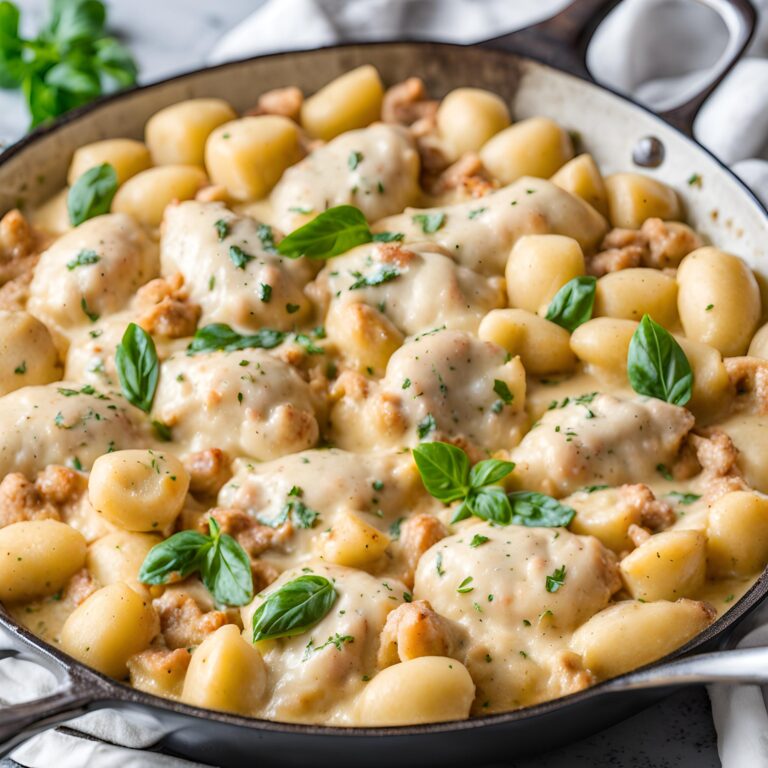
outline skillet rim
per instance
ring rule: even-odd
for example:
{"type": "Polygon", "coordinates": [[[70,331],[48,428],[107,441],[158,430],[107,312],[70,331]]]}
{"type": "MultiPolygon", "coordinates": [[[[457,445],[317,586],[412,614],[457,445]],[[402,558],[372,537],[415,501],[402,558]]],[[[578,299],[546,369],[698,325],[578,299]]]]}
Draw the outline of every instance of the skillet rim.
{"type": "MultiPolygon", "coordinates": [[[[20,639],[33,650],[53,659],[68,676],[73,668],[86,682],[82,694],[92,693],[82,705],[89,710],[94,703],[114,701],[130,705],[139,705],[201,720],[212,720],[226,725],[289,735],[352,737],[364,738],[417,736],[491,728],[544,716],[557,710],[576,706],[593,697],[612,692],[612,684],[640,671],[649,669],[689,654],[697,648],[727,639],[729,632],[768,595],[768,566],[744,595],[713,623],[683,646],[658,660],[580,691],[527,707],[467,719],[417,725],[373,727],[330,726],[281,722],[243,716],[194,706],[141,691],[98,672],[37,637],[11,617],[0,602],[0,625],[20,639]],[[103,695],[114,691],[115,696],[103,695]]],[[[183,72],[155,82],[115,92],[68,112],[50,124],[41,126],[0,153],[0,170],[6,162],[65,126],[114,103],[137,94],[210,72],[221,71],[264,59],[353,48],[387,48],[405,45],[426,49],[451,49],[457,52],[473,49],[537,65],[590,85],[642,111],[713,160],[738,186],[763,217],[768,228],[768,208],[733,170],[696,140],[669,123],[648,107],[613,89],[536,58],[516,53],[513,48],[483,44],[465,45],[405,37],[391,41],[353,41],[310,49],[291,50],[248,57],[183,72]]]]}

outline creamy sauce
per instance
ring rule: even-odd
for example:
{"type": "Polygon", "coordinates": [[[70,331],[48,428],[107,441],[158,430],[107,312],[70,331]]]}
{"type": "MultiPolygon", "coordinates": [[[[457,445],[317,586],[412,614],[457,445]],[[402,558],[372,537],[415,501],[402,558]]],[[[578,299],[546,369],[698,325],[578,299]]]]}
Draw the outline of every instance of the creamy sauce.
{"type": "MultiPolygon", "coordinates": [[[[205,530],[208,511],[233,523],[229,530],[246,546],[260,594],[240,610],[218,607],[198,576],[148,591],[137,582],[138,563],[123,580],[153,603],[160,629],[148,649],[127,661],[133,686],[180,699],[190,655],[222,624],[234,624],[250,645],[252,615],[273,591],[308,572],[327,577],[337,593],[330,610],[300,634],[255,643],[263,665],[264,693],[244,714],[292,722],[365,726],[360,708],[369,681],[412,656],[440,656],[469,671],[475,692],[471,715],[505,711],[580,690],[600,679],[574,637],[581,626],[630,601],[622,563],[642,542],[668,530],[707,532],[711,507],[724,492],[744,487],[768,493],[768,417],[732,407],[733,393],[723,384],[723,420],[634,394],[624,374],[609,376],[580,365],[568,375],[527,377],[523,360],[476,336],[485,314],[508,305],[503,274],[510,249],[523,235],[552,233],[572,236],[591,257],[609,228],[605,219],[584,201],[543,179],[523,178],[503,188],[492,181],[478,198],[458,189],[430,199],[420,188],[420,149],[410,130],[378,123],[319,145],[283,175],[268,198],[236,205],[188,200],[168,205],[158,234],[122,214],[100,215],[73,229],[67,224],[62,194],[39,209],[32,219],[56,240],[43,252],[33,275],[26,309],[48,327],[61,356],[65,381],[19,388],[0,398],[0,477],[19,472],[30,481],[52,464],[75,468],[81,484],[98,457],[121,449],[159,447],[186,460],[194,482],[176,522],[155,536],[186,527],[205,530]],[[544,493],[575,511],[569,527],[502,526],[476,518],[451,524],[458,502],[443,504],[427,492],[409,449],[439,439],[464,448],[472,464],[492,456],[515,462],[505,489],[544,493]],[[129,322],[146,323],[146,299],[136,292],[153,279],[181,288],[156,311],[197,319],[196,328],[222,322],[243,336],[267,329],[285,334],[275,347],[189,353],[193,326],[178,334],[153,333],[161,372],[149,415],[123,398],[114,353],[129,322]],[[376,233],[389,233],[387,242],[366,242],[326,262],[280,257],[274,244],[320,212],[341,204],[358,206],[376,233]],[[695,429],[714,420],[740,450],[735,465],[718,472],[706,455],[695,458],[695,429]],[[383,546],[370,558],[364,545],[353,568],[327,542],[342,536],[367,536],[383,546]],[[402,620],[394,630],[387,620],[395,610],[402,620]],[[432,208],[411,208],[429,198],[432,208]]],[[[41,637],[58,645],[66,618],[101,584],[95,568],[85,568],[58,593],[8,607],[13,616],[41,637]]],[[[127,533],[98,513],[82,490],[52,504],[60,519],[82,533],[91,549],[108,534],[127,533]]],[[[723,613],[747,591],[754,577],[708,578],[684,597],[696,602],[697,622],[723,613]]],[[[4,499],[9,507],[33,518],[49,498],[38,485],[4,499]]]]}

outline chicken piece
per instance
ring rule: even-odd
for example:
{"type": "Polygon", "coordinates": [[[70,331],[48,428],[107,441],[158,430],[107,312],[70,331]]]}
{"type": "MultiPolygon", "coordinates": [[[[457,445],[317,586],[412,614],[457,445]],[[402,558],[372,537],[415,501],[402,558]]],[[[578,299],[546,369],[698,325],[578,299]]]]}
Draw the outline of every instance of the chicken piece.
{"type": "Polygon", "coordinates": [[[548,692],[551,698],[556,698],[580,691],[596,683],[597,679],[591,671],[585,668],[580,655],[570,650],[565,650],[556,653],[550,660],[550,673],[547,685],[548,692]]]}
{"type": "Polygon", "coordinates": [[[474,153],[467,153],[443,171],[429,188],[429,192],[434,195],[443,195],[450,192],[455,192],[456,202],[468,199],[483,197],[496,189],[499,185],[494,183],[484,168],[478,154],[474,153]]]}
{"type": "Polygon", "coordinates": [[[597,253],[587,259],[587,272],[596,277],[600,277],[608,273],[624,269],[638,267],[649,255],[647,238],[638,231],[634,230],[615,228],[608,233],[603,240],[597,253]]]}
{"type": "Polygon", "coordinates": [[[194,494],[198,494],[205,497],[215,496],[232,475],[230,458],[226,453],[216,447],[188,454],[183,459],[184,466],[190,476],[190,491],[194,494]]]}
{"type": "Polygon", "coordinates": [[[22,473],[12,472],[5,476],[0,484],[0,527],[23,521],[47,519],[61,520],[62,516],[62,509],[80,499],[86,488],[87,482],[85,478],[74,471],[62,466],[50,465],[40,472],[35,482],[31,482],[22,473]]]}
{"type": "Polygon", "coordinates": [[[427,600],[418,600],[413,602],[402,604],[388,615],[381,637],[377,660],[378,667],[382,669],[396,663],[424,656],[436,656],[453,657],[460,660],[460,650],[464,642],[460,627],[434,611],[427,600]]]}
{"type": "Polygon", "coordinates": [[[669,503],[661,499],[657,499],[652,491],[647,485],[639,483],[620,487],[620,491],[622,502],[639,511],[639,517],[642,526],[649,529],[655,533],[664,530],[672,525],[676,519],[675,512],[669,503]]]}
{"type": "Polygon", "coordinates": [[[171,338],[182,338],[194,335],[202,311],[199,305],[189,302],[188,292],[184,288],[184,276],[180,273],[176,273],[166,278],[156,278],[139,289],[136,295],[135,304],[140,313],[137,320],[138,324],[151,334],[171,338]]]}
{"type": "Polygon", "coordinates": [[[423,513],[409,518],[402,523],[400,529],[400,546],[407,572],[403,575],[403,580],[408,586],[412,586],[415,572],[422,555],[435,544],[448,535],[448,529],[438,518],[431,514],[423,513]]]}
{"type": "Polygon", "coordinates": [[[419,158],[410,132],[406,128],[380,123],[375,123],[366,128],[346,132],[313,151],[303,160],[287,169],[271,193],[270,199],[274,210],[274,223],[284,232],[290,232],[306,222],[308,215],[319,213],[331,207],[347,204],[357,207],[370,222],[401,211],[418,199],[419,158]]]}
{"type": "Polygon", "coordinates": [[[650,538],[652,535],[651,531],[643,527],[632,523],[628,528],[628,536],[634,546],[638,547],[650,538]]]}
{"type": "Polygon", "coordinates": [[[157,695],[176,698],[180,696],[185,675],[191,659],[191,652],[185,648],[179,648],[171,650],[163,648],[150,648],[129,658],[127,664],[130,676],[131,685],[136,688],[157,695]]]}
{"type": "Polygon", "coordinates": [[[603,483],[613,486],[628,483],[654,475],[659,464],[670,466],[674,463],[684,439],[694,425],[694,418],[689,411],[656,399],[623,399],[605,394],[593,394],[586,399],[574,398],[566,407],[549,410],[511,453],[511,458],[516,464],[515,474],[523,487],[559,497],[571,493],[588,484],[603,483]]]}
{"type": "Polygon", "coordinates": [[[736,393],[735,406],[738,411],[744,411],[758,415],[768,415],[768,360],[749,356],[742,357],[724,358],[724,364],[732,386],[736,393]]]}
{"type": "Polygon", "coordinates": [[[377,447],[415,445],[422,440],[447,440],[477,450],[495,450],[514,446],[522,435],[525,421],[525,376],[518,357],[508,361],[504,350],[493,344],[481,341],[471,333],[437,329],[420,334],[397,350],[389,360],[384,378],[379,383],[360,381],[355,374],[340,376],[330,394],[337,399],[331,413],[334,443],[348,450],[364,451],[377,447]],[[506,404],[500,400],[494,388],[497,381],[506,383],[511,396],[506,404]]]}
{"type": "Polygon", "coordinates": [[[67,583],[62,594],[61,600],[76,607],[82,603],[91,595],[98,590],[99,587],[87,569],[83,568],[75,573],[67,583]]]}
{"type": "Polygon", "coordinates": [[[259,523],[255,516],[242,509],[235,508],[215,507],[205,512],[187,509],[182,512],[181,525],[182,529],[192,529],[206,534],[209,529],[209,518],[214,517],[222,531],[236,539],[251,558],[255,558],[271,548],[283,546],[293,535],[293,526],[290,520],[279,526],[273,527],[259,523]]]}
{"type": "Polygon", "coordinates": [[[675,268],[687,254],[703,245],[703,240],[694,230],[684,223],[672,221],[666,222],[658,218],[650,218],[645,221],[639,230],[616,228],[610,231],[603,240],[598,253],[588,258],[588,272],[598,277],[610,272],[639,266],[658,269],[675,268]]]}
{"type": "Polygon", "coordinates": [[[426,118],[431,118],[436,115],[439,101],[428,99],[425,85],[422,79],[417,77],[411,77],[388,88],[384,95],[382,107],[382,120],[387,123],[394,123],[409,126],[419,120],[426,118]]]}
{"type": "Polygon", "coordinates": [[[440,246],[459,264],[487,276],[498,276],[504,273],[510,250],[521,236],[533,234],[562,234],[576,239],[585,251],[591,251],[602,238],[607,228],[604,218],[587,203],[546,180],[532,177],[523,177],[513,183],[483,196],[482,201],[472,200],[424,209],[409,208],[399,214],[377,221],[373,227],[375,232],[402,232],[406,242],[431,242],[440,246]],[[425,226],[428,221],[436,222],[431,228],[425,226]]]}
{"type": "Polygon", "coordinates": [[[648,245],[648,252],[644,256],[642,266],[660,269],[677,266],[687,254],[704,245],[704,241],[694,230],[684,223],[671,221],[666,222],[658,218],[649,218],[643,224],[639,232],[646,238],[648,245]]]}
{"type": "Polygon", "coordinates": [[[192,596],[182,591],[174,589],[166,589],[162,596],[152,601],[160,620],[161,632],[168,648],[172,649],[193,647],[199,645],[207,635],[225,624],[230,623],[227,615],[224,611],[212,610],[204,612],[192,596]]]}
{"type": "Polygon", "coordinates": [[[21,212],[17,209],[13,209],[0,218],[0,286],[24,276],[28,285],[39,255],[35,253],[37,243],[34,231],[21,212]]]}
{"type": "Polygon", "coordinates": [[[299,123],[304,94],[295,85],[271,90],[264,93],[258,98],[256,106],[246,111],[245,115],[249,116],[272,115],[284,116],[299,123]]]}
{"type": "Polygon", "coordinates": [[[23,272],[18,276],[1,285],[0,286],[0,309],[4,310],[15,311],[24,310],[28,301],[32,279],[34,275],[34,268],[37,262],[38,256],[30,257],[30,265],[28,271],[23,272]]]}

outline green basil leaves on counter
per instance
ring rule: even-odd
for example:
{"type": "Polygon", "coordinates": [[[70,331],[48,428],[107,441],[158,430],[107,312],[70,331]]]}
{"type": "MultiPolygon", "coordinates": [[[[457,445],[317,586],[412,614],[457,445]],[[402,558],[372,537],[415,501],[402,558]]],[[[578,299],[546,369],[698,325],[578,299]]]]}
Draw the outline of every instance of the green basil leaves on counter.
{"type": "Polygon", "coordinates": [[[682,348],[671,334],[645,314],[630,341],[627,368],[628,377],[633,390],[639,394],[660,399],[678,406],[684,406],[692,397],[693,375],[690,364],[682,348]]]}
{"type": "Polygon", "coordinates": [[[134,323],[129,323],[119,344],[116,349],[115,362],[122,393],[129,402],[147,413],[150,411],[157,387],[159,374],[159,363],[153,338],[142,328],[134,323]]]}
{"type": "Polygon", "coordinates": [[[555,295],[549,305],[545,318],[571,332],[591,318],[595,299],[596,278],[592,276],[579,276],[566,283],[555,295]]]}
{"type": "Polygon", "coordinates": [[[338,595],[331,582],[321,575],[304,575],[284,584],[270,594],[266,598],[253,615],[253,642],[265,639],[294,636],[302,633],[314,626],[326,616],[336,600],[338,595]]]}
{"type": "Polygon", "coordinates": [[[117,175],[113,167],[106,162],[89,169],[79,177],[69,190],[67,197],[67,208],[70,221],[73,226],[77,226],[87,220],[109,212],[113,198],[117,190],[118,184],[117,175]]]}
{"type": "Polygon", "coordinates": [[[87,103],[103,92],[134,84],[138,68],[129,51],[116,38],[108,36],[106,28],[106,8],[102,0],[52,0],[50,21],[40,27],[34,37],[26,37],[21,34],[19,4],[4,0],[0,4],[0,88],[21,90],[26,100],[31,119],[31,128],[48,121],[69,110],[87,103]]]}
{"type": "Polygon", "coordinates": [[[146,556],[139,573],[139,581],[148,584],[164,584],[173,576],[183,578],[194,572],[199,572],[204,584],[219,605],[239,606],[248,603],[253,597],[253,586],[250,560],[247,554],[234,538],[221,532],[218,524],[212,516],[209,520],[209,535],[187,530],[175,534],[152,548],[146,556]]]}

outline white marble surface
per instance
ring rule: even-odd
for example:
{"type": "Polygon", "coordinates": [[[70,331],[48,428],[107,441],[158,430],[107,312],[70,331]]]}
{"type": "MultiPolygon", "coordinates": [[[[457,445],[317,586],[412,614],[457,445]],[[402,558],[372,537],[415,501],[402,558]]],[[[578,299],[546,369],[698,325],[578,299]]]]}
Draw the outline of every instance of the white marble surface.
{"type": "MultiPolygon", "coordinates": [[[[513,762],[507,768],[717,768],[720,764],[717,754],[708,698],[702,688],[691,688],[608,730],[563,749],[532,759],[513,762]]],[[[210,50],[222,33],[233,26],[259,5],[261,0],[110,0],[110,25],[133,49],[142,70],[141,81],[146,82],[201,66],[210,50]]],[[[0,92],[0,138],[10,139],[26,122],[23,105],[18,97],[0,92]]],[[[47,12],[47,0],[16,0],[32,29],[47,12]]],[[[0,768],[17,765],[3,759],[0,768]]]]}

